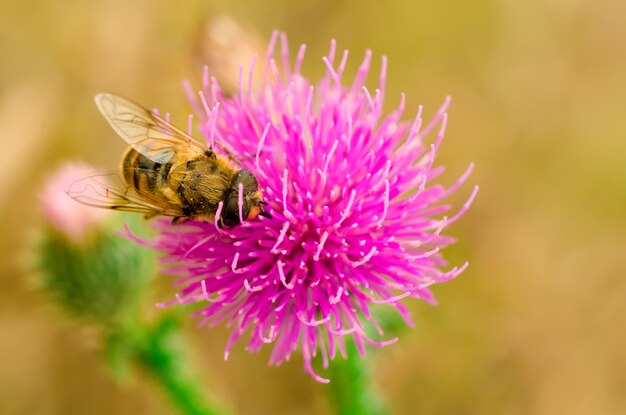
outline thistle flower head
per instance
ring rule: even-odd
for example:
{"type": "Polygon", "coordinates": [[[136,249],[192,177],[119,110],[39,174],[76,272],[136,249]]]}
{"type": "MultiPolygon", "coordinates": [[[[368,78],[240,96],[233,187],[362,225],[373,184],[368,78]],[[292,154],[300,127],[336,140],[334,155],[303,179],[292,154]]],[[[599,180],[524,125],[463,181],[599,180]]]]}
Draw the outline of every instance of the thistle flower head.
{"type": "Polygon", "coordinates": [[[393,343],[397,339],[372,339],[366,334],[372,326],[383,336],[371,309],[378,306],[394,307],[410,326],[410,314],[400,300],[411,297],[434,302],[429,286],[455,278],[467,265],[447,270],[440,250],[453,240],[442,232],[466,211],[477,189],[472,193],[467,203],[450,216],[446,216],[450,207],[441,202],[463,183],[472,167],[448,189],[432,182],[444,171],[433,164],[445,130],[449,98],[445,100],[433,119],[423,127],[420,107],[414,120],[403,123],[404,95],[395,111],[383,114],[387,62],[383,56],[378,88],[373,92],[364,87],[372,56],[368,50],[353,81],[343,83],[348,52],[338,56],[334,40],[323,62],[327,73],[317,85],[312,84],[300,73],[305,47],[301,46],[292,66],[285,35],[273,34],[265,61],[261,86],[251,86],[255,61],[246,72],[240,68],[238,93],[230,97],[222,93],[216,79],[205,69],[199,94],[187,83],[187,94],[199,121],[199,129],[209,145],[218,142],[230,148],[243,167],[255,173],[272,217],[256,219],[231,228],[220,229],[215,223],[192,221],[176,226],[165,220],[155,222],[159,234],[153,239],[140,241],[161,251],[169,272],[179,277],[177,298],[165,304],[198,302],[201,306],[195,314],[201,324],[215,325],[224,321],[233,330],[225,350],[226,358],[233,344],[246,335],[248,350],[257,351],[265,344],[273,344],[270,364],[279,364],[300,348],[306,371],[319,381],[328,381],[315,373],[311,361],[318,353],[325,368],[338,352],[345,354],[345,336],[352,337],[360,354],[365,354],[365,344],[379,346],[393,343]],[[280,42],[280,61],[273,60],[276,42],[280,42]],[[435,139],[423,141],[430,132],[435,139]]]}

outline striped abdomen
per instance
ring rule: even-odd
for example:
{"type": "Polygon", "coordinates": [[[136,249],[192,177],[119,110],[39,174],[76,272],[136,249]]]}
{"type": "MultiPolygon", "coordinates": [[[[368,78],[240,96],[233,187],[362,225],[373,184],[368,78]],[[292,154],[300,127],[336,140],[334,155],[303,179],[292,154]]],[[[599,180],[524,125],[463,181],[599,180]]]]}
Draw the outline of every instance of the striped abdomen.
{"type": "Polygon", "coordinates": [[[171,162],[163,164],[157,163],[149,159],[133,149],[131,147],[124,156],[122,164],[122,171],[127,185],[133,188],[141,195],[148,196],[151,201],[179,205],[176,195],[171,190],[168,184],[168,179],[172,166],[171,162]]]}

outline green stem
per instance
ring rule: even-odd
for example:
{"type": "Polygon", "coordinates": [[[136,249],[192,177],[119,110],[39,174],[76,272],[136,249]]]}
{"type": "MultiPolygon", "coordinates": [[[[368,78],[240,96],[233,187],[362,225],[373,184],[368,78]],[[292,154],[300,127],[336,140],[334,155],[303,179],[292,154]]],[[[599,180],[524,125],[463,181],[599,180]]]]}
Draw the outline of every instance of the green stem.
{"type": "Polygon", "coordinates": [[[179,409],[181,414],[190,415],[217,415],[224,412],[207,399],[207,393],[203,391],[202,382],[192,371],[190,362],[185,359],[185,352],[178,329],[179,324],[176,318],[166,317],[157,326],[144,328],[142,335],[135,337],[133,348],[135,356],[141,366],[160,384],[171,400],[179,409]]]}
{"type": "Polygon", "coordinates": [[[352,341],[347,346],[347,352],[349,357],[345,360],[337,360],[333,362],[331,366],[332,376],[329,384],[331,396],[337,415],[383,415],[387,413],[383,400],[379,395],[371,380],[370,371],[366,361],[359,356],[356,347],[352,341]]]}

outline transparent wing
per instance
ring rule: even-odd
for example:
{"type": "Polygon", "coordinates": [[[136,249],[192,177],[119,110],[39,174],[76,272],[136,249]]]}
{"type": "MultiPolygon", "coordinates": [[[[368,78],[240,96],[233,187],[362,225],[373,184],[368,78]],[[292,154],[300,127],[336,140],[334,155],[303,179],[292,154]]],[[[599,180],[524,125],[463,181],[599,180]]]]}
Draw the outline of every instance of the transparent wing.
{"type": "Polygon", "coordinates": [[[114,173],[94,173],[78,179],[69,185],[67,192],[68,195],[79,202],[90,206],[141,213],[151,216],[161,215],[164,216],[183,216],[182,210],[178,207],[174,205],[164,205],[157,201],[148,199],[145,195],[137,196],[132,189],[128,187],[118,175],[114,173]]]}
{"type": "Polygon", "coordinates": [[[155,113],[128,99],[114,94],[105,93],[96,95],[95,102],[102,114],[116,132],[130,145],[137,151],[154,162],[164,164],[171,160],[178,148],[185,146],[202,154],[209,149],[178,128],[168,122],[155,113]]]}

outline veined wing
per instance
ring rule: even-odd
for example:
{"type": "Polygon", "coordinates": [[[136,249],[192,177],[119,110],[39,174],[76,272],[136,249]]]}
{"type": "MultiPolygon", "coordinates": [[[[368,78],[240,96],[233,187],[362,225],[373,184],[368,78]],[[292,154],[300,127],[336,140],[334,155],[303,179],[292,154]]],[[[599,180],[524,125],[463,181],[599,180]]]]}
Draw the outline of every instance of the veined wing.
{"type": "Polygon", "coordinates": [[[181,130],[168,122],[154,112],[147,109],[129,99],[109,93],[96,94],[95,102],[102,114],[116,132],[130,145],[137,151],[154,162],[163,164],[170,161],[178,149],[186,147],[195,152],[204,153],[210,149],[203,145],[181,130]]]}
{"type": "Polygon", "coordinates": [[[150,200],[148,196],[144,194],[140,196],[135,194],[133,190],[123,182],[123,181],[116,173],[94,173],[78,179],[71,184],[66,191],[68,195],[79,202],[90,206],[141,213],[151,216],[184,216],[181,208],[175,205],[168,204],[155,200],[150,200]]]}

